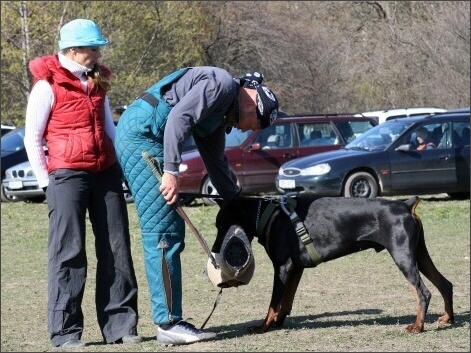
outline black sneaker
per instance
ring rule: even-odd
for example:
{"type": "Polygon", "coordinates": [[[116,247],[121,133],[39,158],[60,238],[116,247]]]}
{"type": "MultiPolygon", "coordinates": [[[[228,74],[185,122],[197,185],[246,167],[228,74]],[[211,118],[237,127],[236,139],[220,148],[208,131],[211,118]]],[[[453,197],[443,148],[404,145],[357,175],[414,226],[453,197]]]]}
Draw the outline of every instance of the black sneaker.
{"type": "Polygon", "coordinates": [[[158,326],[157,331],[157,341],[160,343],[177,345],[182,344],[186,344],[195,342],[208,340],[212,339],[216,337],[216,333],[212,332],[206,332],[200,329],[196,329],[195,326],[183,320],[182,320],[172,325],[162,325],[158,326]]]}

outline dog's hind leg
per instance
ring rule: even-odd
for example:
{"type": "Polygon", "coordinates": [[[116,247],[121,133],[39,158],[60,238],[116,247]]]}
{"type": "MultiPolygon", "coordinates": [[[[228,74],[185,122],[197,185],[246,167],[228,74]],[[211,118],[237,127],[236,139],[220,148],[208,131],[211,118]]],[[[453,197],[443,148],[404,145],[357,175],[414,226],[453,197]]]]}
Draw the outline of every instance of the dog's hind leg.
{"type": "Polygon", "coordinates": [[[284,324],[285,319],[291,312],[294,299],[297,289],[303,273],[304,268],[294,268],[290,274],[288,279],[284,293],[280,303],[278,306],[277,311],[275,315],[274,324],[275,327],[280,327],[284,324]]]}
{"type": "Polygon", "coordinates": [[[424,322],[431,296],[430,292],[421,278],[420,275],[416,259],[414,247],[408,249],[409,251],[396,249],[396,251],[390,253],[396,264],[407,280],[413,292],[417,302],[417,313],[415,322],[407,326],[406,331],[412,333],[412,332],[417,333],[423,332],[424,322]],[[403,256],[406,252],[410,256],[403,256]]]}
{"type": "Polygon", "coordinates": [[[418,199],[410,199],[408,202],[412,214],[416,222],[418,239],[417,246],[417,261],[419,270],[439,291],[444,301],[444,312],[438,319],[439,323],[449,324],[454,322],[453,299],[453,284],[441,274],[435,266],[428,252],[425,241],[424,230],[422,222],[416,212],[416,208],[418,203],[418,199]]]}
{"type": "Polygon", "coordinates": [[[454,322],[453,301],[453,284],[445,278],[438,270],[435,266],[427,250],[423,234],[423,230],[421,230],[421,234],[418,245],[418,266],[420,271],[439,291],[444,301],[444,313],[438,318],[438,322],[444,324],[449,324],[454,322]]]}
{"type": "Polygon", "coordinates": [[[417,314],[415,322],[411,324],[406,327],[406,331],[410,333],[418,333],[423,332],[424,326],[425,317],[427,312],[429,303],[431,298],[431,294],[420,277],[418,270],[417,274],[419,277],[418,283],[414,280],[408,282],[416,298],[417,302],[417,314]]]}
{"type": "MultiPolygon", "coordinates": [[[[395,245],[393,250],[389,251],[396,264],[407,280],[413,292],[417,302],[417,310],[416,319],[414,323],[407,326],[406,331],[412,333],[412,332],[417,333],[423,332],[424,322],[431,296],[430,292],[423,281],[420,276],[416,255],[416,247],[412,237],[400,245],[395,245]]],[[[396,236],[398,238],[403,239],[407,239],[407,237],[396,236]]]]}

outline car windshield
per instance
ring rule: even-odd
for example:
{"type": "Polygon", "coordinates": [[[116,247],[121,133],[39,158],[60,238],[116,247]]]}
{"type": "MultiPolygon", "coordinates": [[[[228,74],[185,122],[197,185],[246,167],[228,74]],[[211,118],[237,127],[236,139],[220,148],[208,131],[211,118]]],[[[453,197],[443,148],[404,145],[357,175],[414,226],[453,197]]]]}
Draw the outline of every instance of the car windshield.
{"type": "Polygon", "coordinates": [[[17,151],[23,148],[24,148],[24,137],[25,129],[23,128],[18,128],[10,132],[1,137],[1,148],[2,152],[12,152],[17,151]]]}
{"type": "Polygon", "coordinates": [[[383,151],[403,133],[412,123],[400,119],[396,120],[387,121],[368,130],[357,138],[345,146],[345,149],[357,149],[371,151],[383,151]]]}
{"type": "Polygon", "coordinates": [[[230,133],[226,135],[226,140],[225,147],[234,147],[239,146],[251,135],[252,131],[253,130],[249,130],[245,132],[243,132],[240,130],[233,128],[230,133]]]}

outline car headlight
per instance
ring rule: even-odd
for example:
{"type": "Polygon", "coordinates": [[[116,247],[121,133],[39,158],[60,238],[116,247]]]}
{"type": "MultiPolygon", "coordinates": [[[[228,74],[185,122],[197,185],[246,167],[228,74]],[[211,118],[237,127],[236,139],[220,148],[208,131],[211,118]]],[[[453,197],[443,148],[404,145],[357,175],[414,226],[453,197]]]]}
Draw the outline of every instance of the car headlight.
{"type": "Polygon", "coordinates": [[[323,163],[321,164],[315,165],[301,170],[301,176],[314,176],[326,174],[332,169],[328,163],[323,163]]]}
{"type": "Polygon", "coordinates": [[[185,172],[188,168],[188,166],[187,165],[182,163],[182,164],[179,165],[179,172],[185,172]]]}

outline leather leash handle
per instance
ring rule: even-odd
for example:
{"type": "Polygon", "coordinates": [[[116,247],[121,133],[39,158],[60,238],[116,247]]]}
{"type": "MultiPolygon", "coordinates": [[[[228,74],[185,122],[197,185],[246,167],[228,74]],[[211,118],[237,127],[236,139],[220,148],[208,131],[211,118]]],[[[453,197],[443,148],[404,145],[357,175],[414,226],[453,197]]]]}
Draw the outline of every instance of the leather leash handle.
{"type": "MultiPolygon", "coordinates": [[[[198,231],[192,223],[184,211],[178,199],[175,206],[177,212],[184,220],[195,235],[203,249],[206,253],[211,261],[213,265],[216,269],[220,268],[210,250],[204,238],[198,231]]],[[[161,174],[154,162],[151,156],[147,151],[143,151],[141,155],[144,159],[154,175],[160,183],[161,181],[161,174]]]]}
{"type": "Polygon", "coordinates": [[[204,238],[193,225],[189,218],[184,211],[178,199],[177,202],[175,206],[177,212],[185,221],[189,227],[193,232],[195,234],[203,249],[206,253],[210,259],[213,265],[216,269],[219,269],[219,265],[218,265],[207,244],[204,238]]]}

